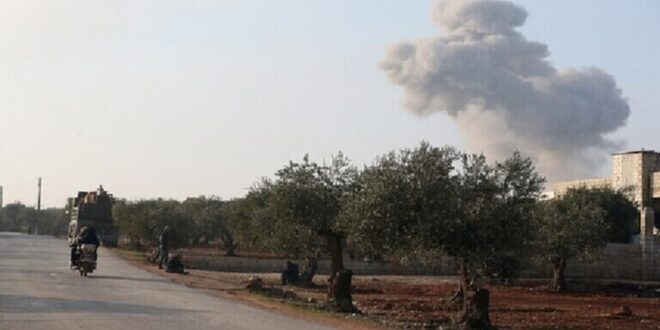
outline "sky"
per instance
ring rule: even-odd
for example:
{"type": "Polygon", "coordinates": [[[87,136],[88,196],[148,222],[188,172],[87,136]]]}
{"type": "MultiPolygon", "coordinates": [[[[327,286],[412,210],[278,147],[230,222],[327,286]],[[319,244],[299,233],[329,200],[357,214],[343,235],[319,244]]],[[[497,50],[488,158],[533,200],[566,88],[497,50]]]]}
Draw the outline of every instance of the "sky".
{"type": "MultiPolygon", "coordinates": [[[[94,190],[100,183],[115,196],[130,199],[163,197],[184,200],[187,196],[214,195],[227,199],[244,195],[254,182],[308,153],[313,160],[322,161],[340,150],[358,166],[371,163],[377,156],[394,149],[414,147],[423,139],[437,146],[448,144],[464,149],[468,147],[454,120],[441,112],[421,117],[405,110],[402,104],[403,93],[379,67],[388,46],[401,41],[434,37],[441,33],[431,19],[432,0],[317,0],[195,0],[111,1],[89,0],[0,0],[0,183],[4,188],[4,203],[19,201],[32,206],[36,203],[38,177],[43,177],[43,204],[47,207],[60,207],[80,190],[94,190]]],[[[522,0],[513,2],[525,8],[530,16],[519,30],[527,39],[548,44],[552,64],[559,69],[597,67],[613,75],[632,109],[626,126],[610,136],[630,149],[660,149],[660,130],[656,129],[660,116],[660,2],[653,0],[621,1],[607,0],[558,1],[522,0]]],[[[594,169],[593,177],[607,175],[608,163],[594,169]]]]}

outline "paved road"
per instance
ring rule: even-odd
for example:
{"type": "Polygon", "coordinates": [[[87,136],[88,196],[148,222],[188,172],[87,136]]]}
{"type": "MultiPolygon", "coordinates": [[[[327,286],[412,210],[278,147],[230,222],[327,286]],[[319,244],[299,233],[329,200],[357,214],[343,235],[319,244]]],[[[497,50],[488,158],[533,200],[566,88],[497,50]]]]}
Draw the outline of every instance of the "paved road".
{"type": "Polygon", "coordinates": [[[119,329],[123,330],[144,329],[302,329],[330,329],[320,325],[268,312],[209,295],[204,291],[179,285],[135,267],[102,248],[99,253],[99,269],[87,278],[80,277],[68,269],[68,248],[64,240],[52,238],[0,232],[0,329],[119,329]]]}

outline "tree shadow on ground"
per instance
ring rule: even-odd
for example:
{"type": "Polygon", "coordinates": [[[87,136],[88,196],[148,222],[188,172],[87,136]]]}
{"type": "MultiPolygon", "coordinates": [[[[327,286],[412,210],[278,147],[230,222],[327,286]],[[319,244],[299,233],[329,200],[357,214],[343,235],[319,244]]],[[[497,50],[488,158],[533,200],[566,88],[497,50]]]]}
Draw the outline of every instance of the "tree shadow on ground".
{"type": "Polygon", "coordinates": [[[204,311],[164,308],[144,305],[85,300],[60,298],[40,297],[0,294],[0,313],[46,313],[69,312],[107,313],[130,314],[149,314],[164,315],[174,313],[182,313],[187,312],[202,313],[211,311],[204,311]]]}
{"type": "Polygon", "coordinates": [[[35,236],[33,235],[28,235],[24,233],[18,232],[0,232],[0,239],[25,239],[32,238],[35,236]]]}
{"type": "Polygon", "coordinates": [[[168,279],[148,278],[142,278],[132,277],[118,276],[96,275],[91,274],[89,277],[97,279],[121,280],[131,281],[146,282],[152,282],[171,283],[171,281],[167,280],[168,279]]]}

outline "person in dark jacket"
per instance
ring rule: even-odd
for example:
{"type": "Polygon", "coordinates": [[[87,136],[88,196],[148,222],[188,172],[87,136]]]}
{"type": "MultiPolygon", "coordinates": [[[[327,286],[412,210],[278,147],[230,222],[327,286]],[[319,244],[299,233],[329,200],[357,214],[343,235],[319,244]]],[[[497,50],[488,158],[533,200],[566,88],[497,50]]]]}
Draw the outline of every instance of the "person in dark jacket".
{"type": "Polygon", "coordinates": [[[298,265],[291,262],[292,261],[287,261],[285,268],[282,272],[281,275],[281,279],[282,285],[292,285],[296,284],[299,279],[299,267],[298,265]]]}
{"type": "Polygon", "coordinates": [[[94,227],[89,227],[85,232],[81,232],[78,239],[78,245],[87,244],[92,244],[98,246],[100,245],[100,240],[97,235],[96,231],[94,227]]]}
{"type": "Polygon", "coordinates": [[[182,274],[187,274],[187,273],[184,268],[184,266],[181,260],[181,256],[178,254],[171,254],[170,256],[169,254],[166,270],[166,272],[182,274]]]}
{"type": "MultiPolygon", "coordinates": [[[[73,241],[71,245],[71,267],[77,266],[77,263],[80,256],[78,249],[80,245],[85,244],[92,244],[98,246],[100,245],[100,241],[96,233],[95,228],[91,227],[83,227],[78,235],[73,241]]],[[[95,260],[97,256],[95,252],[94,258],[95,260]]]]}
{"type": "Polygon", "coordinates": [[[82,234],[85,233],[88,229],[87,227],[83,226],[77,236],[71,241],[70,242],[69,246],[71,247],[70,258],[70,265],[72,269],[77,266],[77,262],[79,258],[78,249],[77,251],[78,246],[78,242],[82,234]]]}
{"type": "Polygon", "coordinates": [[[168,255],[169,251],[169,227],[165,226],[160,236],[160,252],[159,269],[163,269],[163,266],[167,266],[168,255]]]}

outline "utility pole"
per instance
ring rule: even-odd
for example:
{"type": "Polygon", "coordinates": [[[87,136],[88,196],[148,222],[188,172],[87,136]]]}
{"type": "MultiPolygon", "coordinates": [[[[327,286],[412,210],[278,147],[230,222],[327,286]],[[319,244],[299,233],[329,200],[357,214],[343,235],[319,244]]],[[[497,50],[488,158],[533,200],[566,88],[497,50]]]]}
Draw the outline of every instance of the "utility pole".
{"type": "Polygon", "coordinates": [[[41,197],[42,183],[42,179],[40,176],[38,179],[38,190],[37,209],[37,221],[36,221],[34,234],[38,236],[39,230],[39,222],[41,215],[41,197]]]}
{"type": "Polygon", "coordinates": [[[41,193],[42,183],[42,179],[40,176],[38,179],[38,195],[37,206],[37,210],[40,211],[41,209],[41,193]]]}

